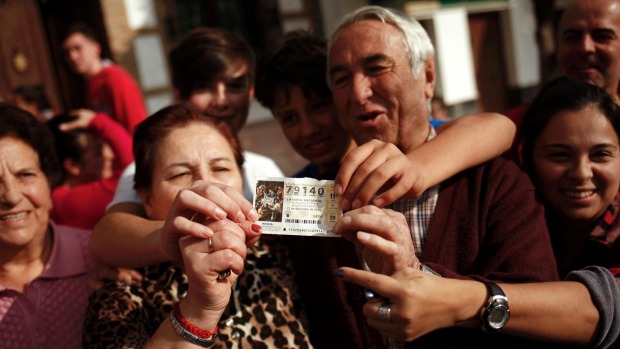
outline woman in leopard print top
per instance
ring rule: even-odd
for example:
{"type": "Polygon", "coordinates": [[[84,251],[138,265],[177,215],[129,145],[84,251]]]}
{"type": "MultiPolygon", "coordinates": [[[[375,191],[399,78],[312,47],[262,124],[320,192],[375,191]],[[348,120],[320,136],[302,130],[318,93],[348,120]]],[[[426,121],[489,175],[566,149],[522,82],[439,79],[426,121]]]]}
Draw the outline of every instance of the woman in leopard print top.
{"type": "MultiPolygon", "coordinates": [[[[249,220],[238,225],[231,221],[210,219],[202,222],[214,232],[211,246],[205,238],[184,237],[179,240],[181,258],[174,262],[142,267],[143,280],[132,284],[111,282],[91,296],[85,324],[84,347],[138,348],[147,345],[183,341],[170,325],[169,314],[180,301],[181,313],[199,328],[211,331],[216,324],[220,328],[214,347],[227,348],[311,348],[300,307],[288,250],[276,239],[258,238],[249,220]],[[217,281],[218,270],[232,269],[232,274],[226,279],[217,281]],[[218,321],[209,321],[214,315],[221,316],[218,321]]],[[[193,222],[194,210],[216,202],[222,207],[231,207],[231,201],[241,202],[242,212],[249,212],[253,206],[242,198],[240,166],[243,160],[237,141],[224,125],[216,125],[185,107],[178,105],[163,109],[138,126],[134,141],[136,164],[135,183],[144,203],[146,213],[154,220],[167,220],[161,233],[177,243],[179,231],[186,233],[204,227],[193,222]],[[171,231],[176,231],[176,241],[171,231]]]]}

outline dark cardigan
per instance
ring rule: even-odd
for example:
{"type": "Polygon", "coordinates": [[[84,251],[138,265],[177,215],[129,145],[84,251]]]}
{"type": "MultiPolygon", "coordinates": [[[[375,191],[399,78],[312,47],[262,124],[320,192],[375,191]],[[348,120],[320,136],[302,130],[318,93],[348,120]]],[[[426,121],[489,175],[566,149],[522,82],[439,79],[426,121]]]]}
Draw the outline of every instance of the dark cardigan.
{"type": "Polygon", "coordinates": [[[512,161],[499,157],[484,165],[463,172],[441,184],[439,197],[436,209],[430,225],[421,261],[445,277],[510,282],[525,282],[559,280],[555,260],[544,215],[544,207],[535,199],[535,189],[526,175],[512,161]]]}
{"type": "MultiPolygon", "coordinates": [[[[544,207],[535,199],[535,189],[527,176],[512,161],[499,157],[481,166],[464,171],[441,184],[438,202],[429,229],[421,261],[444,277],[465,279],[488,280],[512,283],[559,280],[556,264],[544,215],[544,207]]],[[[501,334],[486,334],[477,329],[450,328],[436,331],[407,344],[405,348],[477,348],[490,347],[513,348],[552,348],[561,346],[547,343],[539,343],[501,334]]]]}
{"type": "MultiPolygon", "coordinates": [[[[534,188],[526,175],[519,170],[513,162],[502,158],[498,158],[480,166],[465,171],[441,184],[437,206],[430,225],[421,261],[444,277],[484,279],[508,282],[545,281],[558,279],[554,258],[544,217],[544,209],[535,201],[534,188]]],[[[368,326],[362,312],[362,307],[365,302],[361,289],[355,285],[345,283],[333,276],[332,270],[341,266],[360,267],[353,244],[338,238],[311,238],[289,237],[292,248],[291,252],[302,297],[310,323],[310,338],[316,348],[384,348],[380,334],[368,326]]],[[[486,344],[489,339],[504,347],[511,342],[517,346],[524,345],[523,341],[501,335],[489,336],[472,329],[448,329],[434,332],[407,345],[413,348],[432,348],[475,347],[486,344]]]]}

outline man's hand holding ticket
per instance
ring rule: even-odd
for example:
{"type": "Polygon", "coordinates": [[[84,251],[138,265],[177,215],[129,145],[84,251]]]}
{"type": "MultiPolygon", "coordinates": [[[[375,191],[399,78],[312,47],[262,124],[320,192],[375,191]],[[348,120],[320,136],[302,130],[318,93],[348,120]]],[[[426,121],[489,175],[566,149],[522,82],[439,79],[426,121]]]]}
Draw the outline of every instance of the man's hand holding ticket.
{"type": "Polygon", "coordinates": [[[254,206],[259,215],[257,223],[261,225],[263,234],[293,235],[339,237],[332,232],[335,224],[342,215],[341,196],[334,194],[334,180],[319,180],[308,178],[258,177],[255,184],[254,206]]]}

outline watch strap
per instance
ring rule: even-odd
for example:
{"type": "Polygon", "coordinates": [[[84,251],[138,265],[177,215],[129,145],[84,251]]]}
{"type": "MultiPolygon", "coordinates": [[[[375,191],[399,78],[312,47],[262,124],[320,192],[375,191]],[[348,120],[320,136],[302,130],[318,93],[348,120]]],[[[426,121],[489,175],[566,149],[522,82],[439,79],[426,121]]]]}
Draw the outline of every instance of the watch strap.
{"type": "Polygon", "coordinates": [[[488,301],[482,309],[480,318],[481,322],[481,328],[484,332],[495,333],[502,329],[505,324],[508,320],[506,318],[506,322],[499,328],[494,327],[489,325],[491,313],[495,310],[494,308],[502,306],[506,308],[508,318],[509,320],[509,316],[508,301],[506,296],[502,289],[496,284],[492,282],[483,282],[486,286],[489,291],[490,295],[488,301]]]}
{"type": "Polygon", "coordinates": [[[484,282],[491,294],[491,297],[496,296],[501,296],[506,297],[502,289],[496,284],[492,282],[484,282]]]}

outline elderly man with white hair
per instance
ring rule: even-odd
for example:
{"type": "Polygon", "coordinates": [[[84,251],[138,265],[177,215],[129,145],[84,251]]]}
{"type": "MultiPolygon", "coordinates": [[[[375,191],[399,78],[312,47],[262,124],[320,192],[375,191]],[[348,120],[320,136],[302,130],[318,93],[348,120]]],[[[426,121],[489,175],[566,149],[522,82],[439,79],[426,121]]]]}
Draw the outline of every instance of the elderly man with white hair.
{"type": "MultiPolygon", "coordinates": [[[[390,206],[391,210],[369,205],[346,212],[335,228],[335,232],[354,242],[371,271],[389,275],[404,268],[411,267],[450,278],[471,279],[488,282],[491,297],[497,288],[493,281],[520,282],[557,280],[558,276],[542,207],[535,200],[533,185],[514,163],[498,157],[482,165],[462,172],[431,188],[415,199],[401,198],[390,206]]],[[[328,78],[342,125],[360,145],[373,141],[392,144],[405,154],[434,138],[435,131],[429,122],[428,100],[433,97],[436,77],[433,46],[427,34],[417,21],[395,11],[375,6],[368,6],[359,9],[343,18],[330,39],[328,61],[328,78]]],[[[506,336],[454,328],[432,332],[409,345],[417,347],[483,347],[490,343],[519,347],[525,345],[522,341],[506,336]]],[[[399,311],[398,307],[385,300],[365,309],[369,322],[390,322],[399,311]]],[[[488,332],[494,330],[489,326],[483,326],[488,332]]],[[[480,307],[487,306],[486,300],[480,307]]]]}

